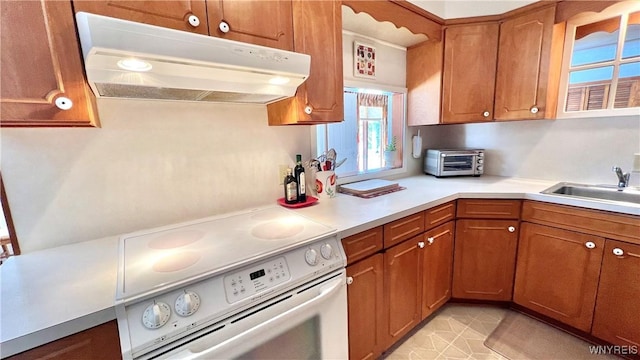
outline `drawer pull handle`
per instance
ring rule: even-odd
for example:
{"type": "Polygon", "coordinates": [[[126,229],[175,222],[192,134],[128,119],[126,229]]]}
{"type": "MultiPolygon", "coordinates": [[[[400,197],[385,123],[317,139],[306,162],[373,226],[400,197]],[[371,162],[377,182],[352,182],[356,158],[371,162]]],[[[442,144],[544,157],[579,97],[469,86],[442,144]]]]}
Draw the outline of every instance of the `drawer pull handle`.
{"type": "Polygon", "coordinates": [[[619,256],[620,256],[624,255],[624,251],[622,249],[618,248],[614,248],[612,251],[614,255],[619,256]]]}
{"type": "Polygon", "coordinates": [[[421,247],[421,249],[425,247],[425,243],[423,241],[419,241],[421,242],[417,242],[419,243],[417,244],[420,249],[421,247]]]}
{"type": "Polygon", "coordinates": [[[594,249],[596,246],[594,242],[589,241],[585,243],[585,246],[589,249],[594,249]]]}
{"type": "Polygon", "coordinates": [[[508,229],[508,231],[512,233],[515,232],[516,228],[513,226],[509,226],[508,229]]]}
{"type": "Polygon", "coordinates": [[[433,244],[435,240],[435,238],[433,237],[428,237],[427,242],[428,240],[429,245],[433,244]]]}
{"type": "Polygon", "coordinates": [[[221,21],[218,28],[223,33],[228,33],[230,31],[230,27],[226,22],[222,21],[221,21]]]}
{"type": "Polygon", "coordinates": [[[68,110],[72,108],[73,104],[72,100],[66,97],[62,96],[61,96],[55,99],[55,106],[61,110],[68,110]]]}
{"type": "Polygon", "coordinates": [[[352,284],[354,280],[353,277],[347,277],[346,279],[346,283],[347,285],[351,285],[352,284]]]}

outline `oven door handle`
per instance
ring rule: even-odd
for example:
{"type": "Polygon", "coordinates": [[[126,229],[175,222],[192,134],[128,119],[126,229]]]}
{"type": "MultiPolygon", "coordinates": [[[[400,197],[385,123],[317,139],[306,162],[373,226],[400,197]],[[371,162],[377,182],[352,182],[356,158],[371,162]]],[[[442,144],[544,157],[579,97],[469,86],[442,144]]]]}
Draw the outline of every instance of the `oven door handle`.
{"type": "Polygon", "coordinates": [[[213,343],[209,346],[204,344],[198,344],[196,348],[205,350],[192,351],[190,347],[170,357],[172,359],[193,359],[197,357],[205,357],[209,353],[222,351],[234,347],[241,341],[246,341],[246,337],[251,337],[252,335],[271,328],[276,325],[287,321],[297,313],[305,312],[310,308],[315,307],[318,303],[323,301],[331,296],[335,293],[343,286],[345,286],[345,281],[344,277],[340,277],[318,287],[318,294],[312,298],[258,325],[219,343],[213,343]]]}

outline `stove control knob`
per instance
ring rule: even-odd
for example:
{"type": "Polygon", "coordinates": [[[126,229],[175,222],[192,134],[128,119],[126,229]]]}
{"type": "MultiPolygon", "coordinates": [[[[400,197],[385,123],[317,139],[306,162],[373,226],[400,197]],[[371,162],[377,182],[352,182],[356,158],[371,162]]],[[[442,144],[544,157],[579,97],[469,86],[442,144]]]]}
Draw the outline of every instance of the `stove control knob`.
{"type": "Polygon", "coordinates": [[[156,329],[161,327],[167,323],[170,317],[171,311],[170,307],[166,303],[154,301],[154,304],[148,306],[144,311],[142,320],[145,327],[149,329],[156,329]]]}
{"type": "Polygon", "coordinates": [[[320,249],[322,257],[325,259],[330,260],[333,254],[333,250],[332,246],[328,243],[326,243],[322,245],[320,249]]]}
{"type": "Polygon", "coordinates": [[[183,294],[178,297],[175,302],[175,309],[177,314],[184,317],[189,316],[195,313],[198,309],[200,305],[200,299],[198,295],[194,292],[185,290],[183,294]]]}
{"type": "Polygon", "coordinates": [[[317,251],[313,249],[310,249],[306,251],[305,256],[305,260],[309,265],[313,266],[317,265],[318,261],[318,256],[317,251]]]}

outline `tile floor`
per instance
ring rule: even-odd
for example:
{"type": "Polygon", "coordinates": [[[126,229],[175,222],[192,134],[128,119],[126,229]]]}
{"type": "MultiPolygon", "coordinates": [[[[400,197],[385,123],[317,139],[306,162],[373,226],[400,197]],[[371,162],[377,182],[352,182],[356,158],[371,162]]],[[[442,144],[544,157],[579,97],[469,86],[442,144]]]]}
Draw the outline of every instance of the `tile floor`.
{"type": "Polygon", "coordinates": [[[416,331],[402,343],[391,349],[383,359],[388,360],[457,359],[498,360],[507,359],[482,344],[497,326],[505,315],[510,310],[494,306],[484,305],[450,304],[445,305],[428,323],[416,331]]]}

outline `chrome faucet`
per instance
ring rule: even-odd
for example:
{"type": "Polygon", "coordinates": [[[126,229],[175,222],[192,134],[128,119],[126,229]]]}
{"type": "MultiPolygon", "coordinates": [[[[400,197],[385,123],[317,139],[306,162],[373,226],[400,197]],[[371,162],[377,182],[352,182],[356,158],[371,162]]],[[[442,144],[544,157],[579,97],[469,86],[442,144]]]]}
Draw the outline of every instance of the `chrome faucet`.
{"type": "Polygon", "coordinates": [[[622,169],[618,166],[614,166],[612,169],[616,174],[618,178],[618,190],[622,190],[629,185],[630,175],[630,173],[623,173],[622,169]]]}

